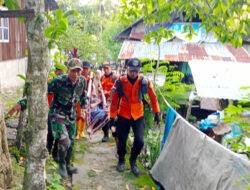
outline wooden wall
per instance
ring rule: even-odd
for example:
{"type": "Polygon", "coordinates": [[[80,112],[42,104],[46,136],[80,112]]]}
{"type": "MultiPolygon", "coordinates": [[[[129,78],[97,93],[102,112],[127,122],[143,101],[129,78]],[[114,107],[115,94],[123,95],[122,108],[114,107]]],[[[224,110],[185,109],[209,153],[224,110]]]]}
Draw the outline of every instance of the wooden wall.
{"type": "MultiPolygon", "coordinates": [[[[15,59],[17,59],[25,57],[26,55],[27,49],[26,51],[27,45],[26,40],[25,25],[24,21],[21,21],[16,18],[9,18],[9,41],[8,43],[2,42],[0,42],[0,61],[15,59]]],[[[21,3],[21,7],[24,7],[24,1],[22,0],[21,3]]]]}

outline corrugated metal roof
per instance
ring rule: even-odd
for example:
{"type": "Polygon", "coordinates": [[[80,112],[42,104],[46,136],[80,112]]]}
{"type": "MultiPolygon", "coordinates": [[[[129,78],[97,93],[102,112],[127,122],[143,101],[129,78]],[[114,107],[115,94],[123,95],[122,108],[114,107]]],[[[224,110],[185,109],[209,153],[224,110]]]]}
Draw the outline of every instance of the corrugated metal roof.
{"type": "Polygon", "coordinates": [[[250,89],[243,90],[242,87],[250,87],[250,77],[249,72],[250,68],[250,64],[234,62],[217,61],[213,61],[212,65],[210,61],[198,60],[194,60],[189,62],[189,66],[190,66],[198,96],[208,98],[229,99],[236,100],[240,100],[248,98],[249,100],[248,94],[250,93],[250,89]]]}
{"type": "MultiPolygon", "coordinates": [[[[188,43],[184,41],[178,41],[180,42],[172,41],[167,41],[160,44],[161,48],[161,53],[160,58],[161,60],[176,61],[180,61],[203,60],[225,61],[238,62],[245,62],[250,63],[250,56],[246,50],[243,47],[239,48],[235,48],[230,45],[224,45],[220,42],[212,43],[204,43],[200,44],[196,43],[188,43]]],[[[138,58],[142,58],[157,59],[158,51],[157,45],[153,44],[147,44],[146,42],[125,40],[127,41],[124,41],[118,57],[120,59],[138,58]]]]}

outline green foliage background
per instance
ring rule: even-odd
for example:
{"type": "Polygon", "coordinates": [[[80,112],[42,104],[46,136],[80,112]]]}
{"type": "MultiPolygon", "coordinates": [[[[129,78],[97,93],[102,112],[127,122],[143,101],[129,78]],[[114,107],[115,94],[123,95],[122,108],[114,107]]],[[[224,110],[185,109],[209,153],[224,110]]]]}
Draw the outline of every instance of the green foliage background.
{"type": "Polygon", "coordinates": [[[106,0],[103,4],[99,1],[94,1],[90,4],[85,5],[83,6],[77,5],[72,1],[69,5],[69,1],[59,0],[59,5],[61,9],[67,10],[70,8],[74,8],[78,12],[78,16],[69,18],[69,26],[64,35],[60,37],[60,40],[58,40],[58,48],[63,51],[67,54],[71,50],[74,48],[78,48],[78,53],[81,59],[88,60],[99,64],[107,60],[112,60],[117,61],[118,54],[121,46],[121,42],[116,41],[112,38],[125,27],[120,23],[118,19],[115,19],[117,14],[117,9],[116,5],[112,4],[111,0],[106,0]]]}

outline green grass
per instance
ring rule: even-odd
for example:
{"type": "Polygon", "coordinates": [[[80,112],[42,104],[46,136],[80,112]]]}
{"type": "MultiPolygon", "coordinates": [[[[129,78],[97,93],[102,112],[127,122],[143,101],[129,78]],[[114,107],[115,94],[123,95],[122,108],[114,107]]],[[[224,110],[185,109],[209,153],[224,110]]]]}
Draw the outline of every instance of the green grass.
{"type": "Polygon", "coordinates": [[[61,177],[58,172],[58,164],[53,160],[51,156],[50,155],[46,161],[46,172],[47,176],[46,180],[47,190],[63,190],[65,189],[63,183],[63,181],[61,177]]]}
{"type": "Polygon", "coordinates": [[[84,138],[80,140],[75,141],[77,140],[74,141],[74,149],[72,157],[73,162],[76,163],[81,164],[83,163],[83,159],[82,158],[85,153],[86,152],[88,148],[87,145],[88,143],[86,138],[84,138]],[[79,155],[81,155],[80,159],[79,156],[79,155]]]}
{"type": "Polygon", "coordinates": [[[23,182],[24,170],[24,166],[20,164],[16,161],[16,158],[12,157],[11,158],[12,166],[13,178],[11,188],[13,190],[22,190],[23,182]]]}
{"type": "Polygon", "coordinates": [[[138,158],[137,163],[137,164],[140,170],[140,175],[137,177],[134,176],[134,174],[132,174],[130,170],[129,159],[128,160],[129,155],[127,155],[126,158],[125,167],[126,169],[124,173],[122,174],[125,180],[126,181],[134,185],[136,189],[142,189],[147,190],[156,189],[156,185],[153,180],[149,174],[147,169],[145,169],[141,163],[140,163],[138,158]]]}

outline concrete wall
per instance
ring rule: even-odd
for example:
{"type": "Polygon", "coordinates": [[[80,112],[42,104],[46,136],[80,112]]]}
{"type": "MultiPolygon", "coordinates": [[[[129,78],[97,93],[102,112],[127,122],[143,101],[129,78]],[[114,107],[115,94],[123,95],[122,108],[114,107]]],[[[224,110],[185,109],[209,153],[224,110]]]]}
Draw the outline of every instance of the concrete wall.
{"type": "Polygon", "coordinates": [[[27,66],[27,58],[23,58],[21,59],[12,60],[4,61],[0,61],[0,91],[1,91],[6,88],[18,87],[23,85],[24,83],[25,82],[16,75],[21,74],[25,75],[26,74],[27,66]]]}
{"type": "Polygon", "coordinates": [[[244,44],[243,46],[247,51],[249,55],[250,53],[250,44],[244,44]]]}

